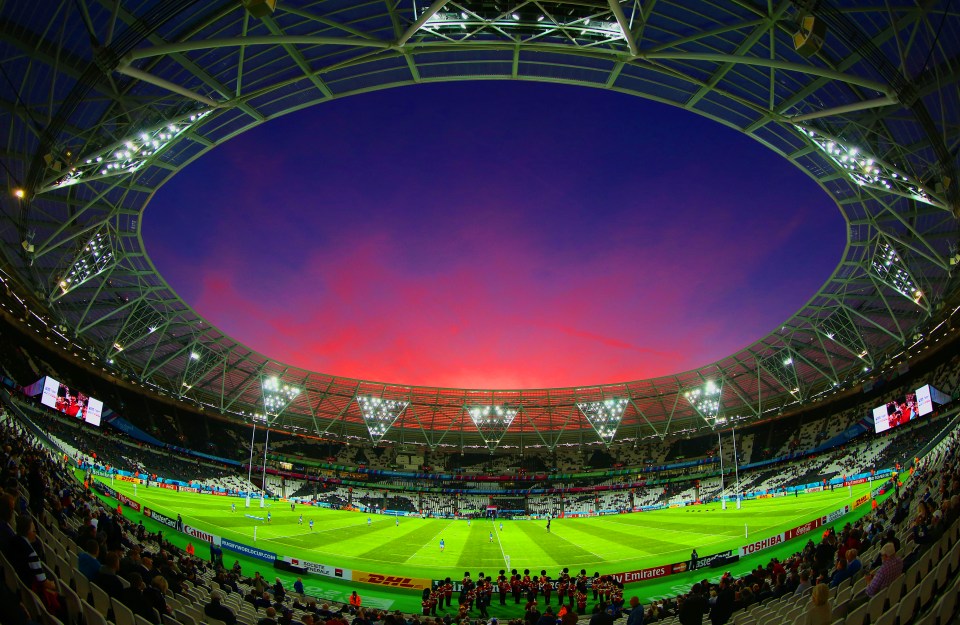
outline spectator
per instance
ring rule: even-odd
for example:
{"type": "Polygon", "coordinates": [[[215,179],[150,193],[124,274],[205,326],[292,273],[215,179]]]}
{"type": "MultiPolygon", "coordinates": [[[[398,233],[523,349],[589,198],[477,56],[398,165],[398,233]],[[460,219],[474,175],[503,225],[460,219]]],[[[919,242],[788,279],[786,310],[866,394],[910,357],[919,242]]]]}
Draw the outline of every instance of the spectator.
{"type": "Polygon", "coordinates": [[[862,568],[862,564],[858,557],[858,551],[853,548],[848,548],[845,552],[845,559],[838,561],[837,569],[832,576],[830,584],[831,588],[835,587],[847,579],[852,579],[862,568]]]}
{"type": "Polygon", "coordinates": [[[99,572],[101,565],[99,559],[99,543],[93,539],[88,539],[84,546],[84,550],[79,554],[78,559],[77,568],[88,580],[93,581],[99,572]]]}
{"type": "Polygon", "coordinates": [[[713,625],[722,625],[728,621],[734,610],[735,594],[731,584],[731,578],[729,573],[725,573],[721,579],[719,588],[712,608],[710,612],[710,620],[713,625]]]}
{"type": "Polygon", "coordinates": [[[160,616],[171,613],[167,605],[164,597],[169,587],[165,578],[160,575],[157,575],[152,578],[151,585],[144,589],[144,596],[152,608],[156,609],[160,616]]]}
{"type": "Polygon", "coordinates": [[[568,609],[565,606],[560,609],[560,625],[576,625],[579,619],[579,618],[575,611],[568,609]]]}
{"type": "Polygon", "coordinates": [[[276,619],[276,610],[271,606],[266,609],[264,617],[258,620],[257,625],[278,625],[276,619]]]}
{"type": "Polygon", "coordinates": [[[223,605],[224,595],[220,590],[213,590],[210,594],[210,601],[204,606],[204,614],[209,617],[222,621],[227,625],[236,625],[236,617],[232,610],[223,605]]]}
{"type": "Polygon", "coordinates": [[[271,607],[273,604],[269,594],[267,592],[263,592],[254,602],[254,607],[258,609],[263,608],[265,609],[271,607]]]}
{"type": "Polygon", "coordinates": [[[37,539],[36,529],[32,518],[26,514],[22,514],[17,519],[16,526],[17,534],[6,554],[11,564],[21,580],[28,586],[42,584],[47,581],[41,565],[40,559],[33,546],[37,539]]]}
{"type": "Polygon", "coordinates": [[[16,524],[17,536],[13,539],[6,555],[12,566],[23,583],[32,589],[41,599],[48,610],[53,614],[59,616],[64,616],[60,599],[54,581],[46,578],[36,551],[33,544],[37,542],[36,528],[33,519],[28,514],[24,513],[17,518],[16,524]]]}
{"type": "Polygon", "coordinates": [[[16,538],[16,532],[13,526],[13,519],[15,508],[15,500],[13,496],[7,493],[0,493],[0,553],[6,553],[16,538]]]}
{"type": "Polygon", "coordinates": [[[896,554],[896,550],[893,543],[885,543],[879,552],[883,561],[876,573],[870,572],[865,575],[868,584],[865,590],[867,596],[872,597],[881,590],[887,587],[891,582],[902,574],[903,568],[903,562],[896,554]]]}
{"type": "Polygon", "coordinates": [[[796,620],[796,625],[829,625],[832,621],[832,614],[829,600],[830,596],[830,590],[826,584],[819,584],[811,591],[811,601],[807,610],[796,620]]]}
{"type": "Polygon", "coordinates": [[[681,625],[702,625],[703,619],[703,615],[709,613],[709,606],[702,592],[702,586],[699,584],[694,584],[689,594],[683,598],[678,610],[678,619],[681,625]]]}
{"type": "Polygon", "coordinates": [[[117,553],[113,552],[109,552],[104,556],[104,561],[95,577],[91,581],[101,588],[112,598],[119,598],[124,588],[123,584],[118,576],[119,566],[119,557],[117,553]]]}
{"type": "Polygon", "coordinates": [[[632,596],[629,601],[630,609],[627,621],[627,625],[643,625],[644,621],[643,614],[643,610],[640,604],[639,598],[636,596],[632,596]]]}
{"type": "Polygon", "coordinates": [[[613,625],[615,619],[608,613],[606,604],[602,599],[594,609],[594,611],[589,621],[589,625],[613,625]]]}
{"type": "Polygon", "coordinates": [[[135,615],[139,615],[155,625],[159,625],[158,616],[149,602],[143,593],[145,587],[141,575],[135,572],[129,574],[128,580],[130,585],[122,591],[119,598],[120,602],[129,608],[135,615]]]}
{"type": "Polygon", "coordinates": [[[120,570],[119,575],[124,578],[129,579],[131,573],[136,572],[140,573],[141,555],[139,546],[134,546],[129,549],[124,557],[120,561],[120,570]]]}

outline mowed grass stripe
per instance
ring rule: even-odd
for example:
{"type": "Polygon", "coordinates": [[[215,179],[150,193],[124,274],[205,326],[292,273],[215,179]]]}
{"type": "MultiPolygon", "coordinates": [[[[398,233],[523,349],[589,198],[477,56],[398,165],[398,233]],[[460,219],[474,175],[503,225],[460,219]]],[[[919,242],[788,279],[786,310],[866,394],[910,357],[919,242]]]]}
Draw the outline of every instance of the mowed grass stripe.
{"type": "MultiPolygon", "coordinates": [[[[633,516],[637,518],[627,520],[611,519],[609,523],[616,523],[620,525],[635,525],[641,533],[653,530],[661,532],[668,531],[702,536],[706,533],[723,536],[735,536],[742,533],[742,525],[737,521],[722,514],[715,515],[711,512],[694,521],[681,518],[671,518],[667,516],[648,513],[633,516]]],[[[607,520],[601,517],[601,521],[607,520]]]]}
{"type": "Polygon", "coordinates": [[[492,526],[488,523],[479,521],[471,522],[462,545],[458,550],[460,554],[456,566],[468,570],[486,564],[488,568],[497,563],[501,564],[501,569],[504,562],[499,545],[494,537],[494,542],[489,542],[489,534],[492,526]]]}
{"type": "MultiPolygon", "coordinates": [[[[359,540],[370,540],[378,537],[381,532],[391,531],[395,530],[393,523],[386,523],[374,524],[367,528],[365,520],[361,523],[354,523],[324,530],[320,532],[312,532],[317,538],[313,539],[315,544],[321,542],[327,547],[342,542],[353,542],[359,540]]],[[[277,537],[297,539],[297,535],[291,532],[292,536],[277,534],[277,537]]],[[[304,526],[306,536],[310,535],[309,528],[306,522],[304,526]]],[[[315,530],[319,528],[320,524],[315,524],[315,530]]],[[[357,520],[360,520],[358,515],[357,520]]]]}
{"type": "Polygon", "coordinates": [[[692,544],[703,554],[717,552],[773,535],[844,506],[871,489],[869,484],[832,492],[747,501],[739,511],[731,501],[723,512],[718,504],[605,517],[554,519],[554,535],[545,534],[545,521],[504,521],[504,532],[499,532],[499,525],[476,519],[469,528],[465,521],[405,518],[394,528],[394,518],[372,514],[373,528],[366,527],[367,514],[299,505],[293,512],[287,503],[274,502],[267,508],[245,508],[243,500],[141,487],[136,495],[131,484],[117,481],[113,488],[174,519],[180,511],[186,524],[260,548],[330,565],[395,575],[426,577],[462,576],[463,571],[494,573],[504,567],[503,554],[511,556],[511,567],[538,571],[558,565],[599,570],[603,573],[650,567],[686,559],[692,544]],[[260,516],[271,510],[274,521],[270,524],[243,516],[247,513],[260,516]],[[439,555],[439,537],[446,538],[447,552],[439,555]],[[306,522],[312,517],[317,522],[312,536],[306,522]],[[488,541],[491,528],[500,540],[488,541]],[[298,525],[297,518],[303,512],[305,525],[298,525]],[[230,503],[237,503],[237,512],[230,513],[230,503]],[[744,525],[749,526],[749,538],[744,537],[744,525]],[[255,527],[258,533],[256,542],[251,538],[255,527]]]}
{"type": "Polygon", "coordinates": [[[511,568],[517,568],[521,570],[525,568],[536,569],[548,568],[557,564],[556,554],[547,550],[541,540],[546,535],[545,524],[541,521],[531,521],[519,520],[505,523],[505,530],[499,534],[504,554],[511,557],[511,568]]]}
{"type": "Polygon", "coordinates": [[[610,523],[601,523],[599,519],[590,519],[599,522],[591,523],[585,519],[571,519],[563,522],[561,529],[562,534],[578,544],[589,544],[593,545],[589,550],[603,556],[607,560],[614,560],[626,557],[639,557],[650,555],[650,551],[643,547],[642,541],[650,530],[636,526],[632,528],[625,526],[617,527],[610,523]]]}
{"type": "MultiPolygon", "coordinates": [[[[634,548],[648,556],[671,553],[685,548],[688,538],[670,537],[669,522],[657,523],[652,518],[642,525],[635,525],[635,531],[625,531],[611,527],[612,523],[608,523],[606,527],[592,529],[595,532],[618,538],[624,545],[634,548]]],[[[703,533],[698,535],[698,540],[702,542],[705,538],[703,533]]]]}
{"type": "Polygon", "coordinates": [[[377,544],[370,538],[363,540],[364,544],[374,547],[359,554],[364,557],[385,556],[393,560],[404,562],[426,545],[436,535],[438,527],[432,523],[425,523],[420,519],[413,520],[409,519],[393,529],[401,531],[401,535],[388,538],[388,534],[377,534],[376,539],[384,541],[377,544]],[[408,524],[414,526],[412,530],[402,531],[408,524]]]}
{"type": "Polygon", "coordinates": [[[556,530],[557,523],[553,523],[553,531],[546,533],[545,528],[537,525],[522,523],[516,525],[530,538],[533,543],[541,546],[549,553],[555,562],[562,562],[573,564],[595,563],[599,560],[597,555],[559,535],[556,530]]]}

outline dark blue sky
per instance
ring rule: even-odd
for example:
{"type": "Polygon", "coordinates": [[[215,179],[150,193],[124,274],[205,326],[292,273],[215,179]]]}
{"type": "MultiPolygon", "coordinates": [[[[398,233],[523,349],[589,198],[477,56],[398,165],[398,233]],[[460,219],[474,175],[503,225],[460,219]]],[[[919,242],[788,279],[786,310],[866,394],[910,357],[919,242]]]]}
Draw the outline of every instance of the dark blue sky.
{"type": "Polygon", "coordinates": [[[843,249],[844,222],[831,200],[801,171],[746,136],[688,112],[625,95],[568,86],[511,82],[424,85],[349,97],[272,121],[206,154],[160,190],[145,214],[144,231],[148,253],[173,287],[204,316],[241,341],[279,361],[328,373],[394,382],[477,387],[565,386],[620,381],[678,372],[715,360],[760,338],[803,305],[836,266],[843,249]]]}

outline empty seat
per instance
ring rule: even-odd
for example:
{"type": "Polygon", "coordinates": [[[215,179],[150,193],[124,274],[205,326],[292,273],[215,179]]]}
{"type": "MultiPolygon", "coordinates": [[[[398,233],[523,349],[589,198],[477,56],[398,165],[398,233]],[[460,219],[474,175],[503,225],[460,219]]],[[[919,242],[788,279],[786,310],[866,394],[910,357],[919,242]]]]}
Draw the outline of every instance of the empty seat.
{"type": "Polygon", "coordinates": [[[906,594],[899,604],[898,609],[899,621],[899,625],[906,625],[913,620],[918,610],[919,597],[920,587],[918,586],[906,594]]]}
{"type": "Polygon", "coordinates": [[[92,605],[84,600],[81,601],[83,616],[85,625],[107,625],[107,622],[103,615],[92,605]]]}
{"type": "Polygon", "coordinates": [[[111,599],[105,591],[94,583],[90,583],[90,589],[93,601],[92,602],[93,605],[104,617],[108,617],[111,606],[111,599]]]}
{"type": "Polygon", "coordinates": [[[113,600],[112,603],[114,618],[116,625],[135,625],[134,615],[131,609],[118,600],[113,600]]]}
{"type": "Polygon", "coordinates": [[[944,625],[954,622],[953,616],[956,609],[957,597],[957,593],[952,589],[948,589],[932,611],[936,613],[941,624],[944,625]]]}
{"type": "Polygon", "coordinates": [[[928,573],[921,583],[919,597],[921,608],[924,608],[930,604],[933,598],[936,587],[936,576],[928,573]]]}
{"type": "Polygon", "coordinates": [[[862,604],[848,614],[845,621],[846,625],[864,625],[864,624],[868,618],[869,612],[869,604],[862,604]]]}

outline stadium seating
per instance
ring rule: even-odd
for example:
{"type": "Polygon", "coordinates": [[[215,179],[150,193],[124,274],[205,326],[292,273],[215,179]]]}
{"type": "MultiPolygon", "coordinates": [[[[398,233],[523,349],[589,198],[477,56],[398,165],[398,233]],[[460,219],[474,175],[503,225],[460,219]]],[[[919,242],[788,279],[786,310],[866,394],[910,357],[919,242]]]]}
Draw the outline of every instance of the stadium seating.
{"type": "MultiPolygon", "coordinates": [[[[960,467],[955,423],[942,418],[916,422],[881,436],[866,436],[831,451],[740,474],[740,490],[771,490],[798,483],[859,472],[874,466],[906,465],[944,432],[951,434],[923,459],[914,481],[899,494],[907,510],[899,524],[889,523],[896,506],[887,504],[863,522],[895,527],[906,566],[904,574],[871,600],[863,601],[864,577],[842,583],[832,591],[831,602],[837,622],[853,625],[946,625],[955,621],[960,583],[960,527],[956,520],[960,507],[960,467]],[[927,485],[938,500],[943,482],[951,523],[934,541],[917,543],[910,530],[927,485]]],[[[17,416],[0,415],[0,431],[43,456],[51,472],[64,471],[44,448],[54,448],[74,458],[94,460],[87,452],[97,450],[97,461],[219,488],[257,491],[257,487],[227,466],[143,444],[108,429],[94,430],[63,418],[55,418],[30,403],[7,397],[17,416]],[[30,420],[43,420],[45,440],[38,438],[30,420]]],[[[692,453],[709,455],[719,453],[706,438],[691,442],[653,440],[585,455],[574,450],[530,451],[524,457],[423,453],[423,464],[469,473],[472,469],[512,475],[522,468],[574,471],[617,464],[627,467],[645,467],[692,453]]],[[[76,568],[76,532],[85,524],[81,514],[66,517],[61,525],[53,522],[52,507],[36,515],[48,577],[57,579],[65,625],[97,625],[111,621],[117,625],[143,625],[145,620],[89,582],[76,568]]],[[[759,459],[769,447],[773,454],[808,450],[854,423],[868,406],[900,392],[892,388],[836,415],[796,420],[791,427],[761,428],[738,433],[740,463],[759,459]]],[[[271,452],[300,452],[336,461],[348,467],[393,468],[400,462],[397,450],[331,444],[316,446],[280,434],[270,448],[271,452]]],[[[334,506],[362,503],[372,507],[383,505],[384,498],[376,483],[351,488],[335,485],[317,490],[317,482],[269,475],[265,487],[269,491],[317,499],[334,506]]],[[[211,568],[197,561],[195,578],[170,591],[166,601],[171,610],[161,618],[166,625],[211,622],[202,612],[210,590],[219,586],[211,568]]],[[[809,597],[787,594],[748,603],[733,616],[732,623],[772,625],[792,623],[804,615],[809,597]]],[[[1,562],[6,590],[19,598],[26,614],[47,625],[60,622],[15,576],[8,562],[1,562]]],[[[624,491],[601,491],[568,497],[564,505],[567,513],[628,507],[629,499],[624,491]]],[[[693,474],[688,480],[636,491],[634,506],[694,499],[693,474]]],[[[430,511],[452,513],[456,506],[444,495],[425,492],[389,497],[390,508],[413,512],[421,506],[430,511]]],[[[953,357],[937,367],[930,379],[942,388],[954,391],[960,378],[960,359],[953,357]]],[[[261,614],[234,592],[227,592],[227,603],[242,625],[253,625],[261,614]]],[[[558,496],[531,496],[527,502],[529,513],[557,515],[561,510],[558,496]]],[[[650,608],[664,624],[677,623],[675,598],[668,598],[650,608]]],[[[225,428],[226,437],[236,442],[232,453],[244,460],[250,444],[240,430],[225,428]]],[[[489,500],[489,495],[460,494],[459,509],[481,509],[489,500]]],[[[701,498],[720,494],[719,478],[705,478],[700,483],[701,498]]],[[[152,536],[138,541],[129,525],[124,530],[129,544],[155,550],[152,536]]],[[[16,370],[52,371],[47,364],[28,357],[16,370]]],[[[860,555],[865,564],[877,559],[880,543],[876,541],[860,555]]],[[[183,435],[182,426],[160,418],[159,434],[166,430],[183,435]]],[[[54,478],[62,487],[78,488],[65,474],[54,478]]],[[[489,483],[463,481],[463,487],[491,488],[489,483]]],[[[616,479],[604,478],[590,483],[601,486],[616,484],[616,479]]],[[[725,462],[733,462],[733,448],[723,447],[725,462]]],[[[252,588],[242,578],[237,585],[245,592],[252,588]]],[[[558,487],[578,485],[567,481],[549,483],[558,487]]],[[[19,484],[18,496],[28,499],[24,485],[19,484]]],[[[90,501],[97,514],[111,514],[90,501]]],[[[263,453],[262,442],[253,449],[263,453]]]]}

